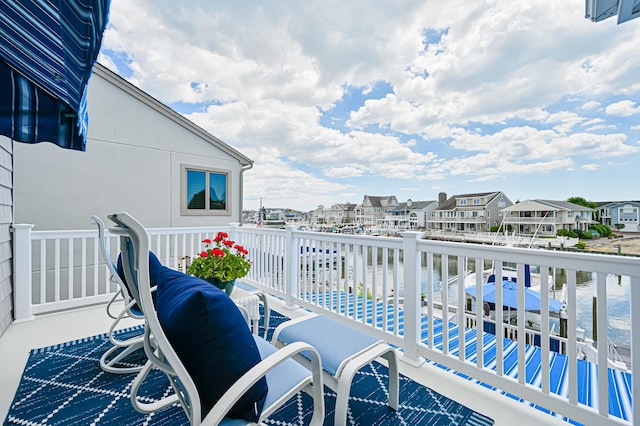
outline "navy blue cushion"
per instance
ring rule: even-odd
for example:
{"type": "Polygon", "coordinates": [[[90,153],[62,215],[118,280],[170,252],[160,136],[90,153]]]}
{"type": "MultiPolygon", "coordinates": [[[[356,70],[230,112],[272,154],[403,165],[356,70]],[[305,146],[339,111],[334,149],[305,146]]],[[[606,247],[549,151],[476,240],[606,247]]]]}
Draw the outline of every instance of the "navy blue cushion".
{"type": "MultiPolygon", "coordinates": [[[[150,251],[149,254],[149,262],[150,284],[153,288],[157,283],[157,275],[164,267],[157,257],[154,253],[150,251]]],[[[125,285],[130,299],[134,299],[125,276],[122,260],[122,254],[120,253],[117,260],[117,271],[120,278],[125,285]]],[[[138,312],[142,315],[142,311],[136,302],[131,309],[138,312]]],[[[152,293],[152,298],[155,304],[156,292],[152,293]]]]}
{"type": "MultiPolygon", "coordinates": [[[[209,412],[212,407],[219,399],[240,377],[261,360],[255,341],[243,316],[233,301],[222,291],[205,281],[163,266],[156,274],[157,284],[157,314],[162,327],[174,349],[192,378],[200,394],[203,415],[209,412]]],[[[262,410],[267,392],[267,380],[262,377],[234,406],[227,416],[256,422],[262,410]]]]}

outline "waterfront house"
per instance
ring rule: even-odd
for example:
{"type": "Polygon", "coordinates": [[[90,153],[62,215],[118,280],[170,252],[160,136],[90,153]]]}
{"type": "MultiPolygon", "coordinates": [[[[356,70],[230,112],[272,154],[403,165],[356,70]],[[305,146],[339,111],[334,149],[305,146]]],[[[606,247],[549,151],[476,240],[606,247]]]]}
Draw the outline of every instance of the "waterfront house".
{"type": "Polygon", "coordinates": [[[391,208],[397,207],[399,203],[395,196],[370,196],[365,194],[363,198],[362,204],[357,207],[355,213],[355,221],[356,225],[361,225],[367,228],[373,227],[377,225],[379,220],[384,219],[386,211],[391,208]]]}
{"type": "Polygon", "coordinates": [[[519,202],[502,210],[503,219],[502,224],[503,229],[511,229],[520,235],[526,235],[555,236],[559,229],[587,231],[590,224],[595,223],[592,219],[594,209],[565,201],[533,199],[519,202]]]}
{"type": "Polygon", "coordinates": [[[513,204],[502,191],[465,194],[455,195],[447,199],[444,193],[439,194],[439,204],[432,212],[428,220],[428,229],[451,232],[489,232],[492,226],[498,226],[502,220],[501,211],[513,204]]]}
{"type": "Polygon", "coordinates": [[[353,224],[355,221],[355,214],[356,204],[352,203],[338,203],[331,206],[329,221],[330,224],[339,224],[337,225],[353,224]]]}
{"type": "Polygon", "coordinates": [[[309,211],[309,222],[311,226],[319,228],[328,223],[331,216],[331,208],[326,208],[322,205],[318,205],[316,209],[309,211]]]}
{"type": "Polygon", "coordinates": [[[96,214],[105,219],[108,212],[119,210],[128,211],[153,227],[222,225],[242,220],[243,173],[252,166],[252,160],[106,68],[96,63],[88,88],[88,108],[91,119],[88,131],[87,152],[65,151],[51,144],[16,144],[14,148],[14,178],[15,222],[35,224],[35,228],[44,230],[67,229],[85,229],[90,226],[90,215],[96,214]]]}
{"type": "Polygon", "coordinates": [[[309,222],[312,227],[321,228],[330,228],[335,227],[336,229],[348,224],[353,224],[355,221],[355,214],[357,205],[352,203],[337,203],[328,208],[320,204],[316,209],[312,210],[308,213],[309,222]]]}
{"type": "Polygon", "coordinates": [[[391,207],[386,210],[384,219],[380,220],[378,226],[384,228],[397,230],[420,229],[426,229],[427,220],[431,213],[438,205],[438,201],[434,200],[426,201],[414,201],[410,199],[405,202],[401,202],[396,206],[391,207]]]}
{"type": "Polygon", "coordinates": [[[308,223],[309,216],[308,213],[289,209],[285,209],[285,219],[286,223],[291,224],[299,224],[308,223]]]}
{"type": "Polygon", "coordinates": [[[614,228],[618,225],[625,225],[619,230],[623,232],[638,232],[640,223],[640,201],[615,201],[601,204],[598,208],[600,221],[604,224],[614,228]]]}

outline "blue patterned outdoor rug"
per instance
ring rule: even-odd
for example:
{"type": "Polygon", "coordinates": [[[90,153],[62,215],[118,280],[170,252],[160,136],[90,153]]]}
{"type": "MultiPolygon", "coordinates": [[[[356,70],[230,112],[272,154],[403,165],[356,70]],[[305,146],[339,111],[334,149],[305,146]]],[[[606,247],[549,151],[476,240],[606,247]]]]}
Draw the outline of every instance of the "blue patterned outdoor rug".
{"type": "MultiPolygon", "coordinates": [[[[44,348],[32,350],[14,399],[4,425],[95,425],[99,424],[120,425],[188,425],[186,416],[180,407],[175,406],[150,415],[140,414],[133,409],[129,399],[129,391],[135,375],[116,375],[103,372],[98,363],[101,355],[110,345],[105,334],[44,348]]],[[[400,380],[400,407],[396,413],[386,405],[387,368],[375,361],[359,371],[354,379],[350,398],[347,425],[492,425],[493,421],[401,375],[400,380]]],[[[270,417],[265,423],[279,426],[308,424],[312,409],[311,398],[302,391],[270,417]]],[[[160,398],[170,391],[167,379],[161,372],[155,371],[144,384],[142,393],[149,401],[160,398]]],[[[326,415],[325,424],[332,426],[335,406],[335,393],[325,386],[326,415]]],[[[140,351],[123,361],[129,365],[145,362],[144,354],[140,351]]],[[[273,312],[270,324],[270,335],[274,327],[286,318],[273,312]]],[[[123,337],[141,333],[140,326],[121,332],[123,337]]]]}

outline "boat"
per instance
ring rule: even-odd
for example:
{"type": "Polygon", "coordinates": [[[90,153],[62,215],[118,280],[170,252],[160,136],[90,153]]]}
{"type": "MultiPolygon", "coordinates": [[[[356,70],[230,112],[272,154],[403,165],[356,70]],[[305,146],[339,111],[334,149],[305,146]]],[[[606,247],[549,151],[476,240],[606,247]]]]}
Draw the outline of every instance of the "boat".
{"type": "MultiPolygon", "coordinates": [[[[501,322],[503,327],[503,336],[515,340],[517,336],[517,297],[514,304],[513,295],[517,294],[518,280],[518,271],[514,265],[503,264],[498,274],[495,263],[490,268],[483,270],[480,282],[484,283],[483,290],[489,285],[495,287],[497,274],[501,276],[503,281],[503,317],[501,322]]],[[[556,292],[555,269],[547,277],[549,316],[558,320],[551,322],[549,329],[549,350],[565,354],[567,346],[566,341],[566,324],[567,318],[566,285],[563,287],[559,301],[555,299],[556,292]]],[[[530,307],[525,301],[525,316],[526,342],[531,345],[541,347],[542,324],[539,304],[530,307]]],[[[530,297],[542,301],[541,289],[542,277],[537,267],[525,264],[523,273],[524,279],[525,300],[530,297]]],[[[584,329],[577,328],[577,358],[598,364],[597,348],[598,342],[584,337],[584,329]]],[[[631,371],[631,360],[625,361],[614,344],[608,339],[607,361],[609,367],[622,371],[631,371]]],[[[483,326],[484,331],[495,334],[497,325],[495,306],[483,291],[485,301],[483,308],[484,313],[483,326]]],[[[467,273],[464,278],[465,293],[472,298],[477,284],[476,273],[467,273]]],[[[474,310],[468,302],[467,314],[475,318],[474,310]]],[[[534,239],[539,229],[538,227],[529,243],[527,248],[533,248],[534,239]]],[[[511,243],[506,245],[516,246],[511,243]]]]}
{"type": "Polygon", "coordinates": [[[286,218],[284,210],[279,208],[261,208],[260,219],[260,226],[266,228],[284,228],[286,222],[286,218]]]}
{"type": "Polygon", "coordinates": [[[332,250],[328,248],[323,249],[316,247],[304,245],[300,247],[300,260],[303,267],[307,269],[310,267],[314,269],[316,265],[321,268],[327,268],[331,267],[336,268],[339,264],[344,262],[344,256],[338,256],[337,250],[332,250]]]}
{"type": "Polygon", "coordinates": [[[364,229],[362,225],[357,226],[355,225],[345,225],[340,229],[340,233],[345,234],[360,234],[364,233],[364,229]]]}
{"type": "MultiPolygon", "coordinates": [[[[532,275],[524,285],[526,343],[534,346],[541,347],[542,325],[541,304],[543,297],[539,290],[539,280],[537,289],[532,284],[532,275]]],[[[503,336],[513,340],[517,340],[518,316],[518,284],[516,276],[511,272],[505,273],[503,268],[502,293],[502,318],[503,336]]],[[[549,327],[549,349],[554,352],[566,354],[566,324],[567,318],[566,303],[549,296],[547,305],[549,310],[549,318],[554,320],[549,327]]],[[[483,302],[483,330],[494,335],[499,324],[496,313],[496,283],[495,274],[490,273],[482,286],[483,302]]],[[[598,363],[597,352],[598,342],[584,337],[584,329],[577,329],[577,357],[594,363],[598,363]]],[[[611,341],[607,341],[608,349],[608,366],[621,371],[631,371],[630,362],[624,360],[617,348],[611,341]]],[[[476,325],[475,308],[472,303],[475,299],[477,288],[474,277],[473,284],[465,287],[468,300],[466,308],[467,326],[476,325]]],[[[525,267],[525,276],[529,274],[525,267]]]]}

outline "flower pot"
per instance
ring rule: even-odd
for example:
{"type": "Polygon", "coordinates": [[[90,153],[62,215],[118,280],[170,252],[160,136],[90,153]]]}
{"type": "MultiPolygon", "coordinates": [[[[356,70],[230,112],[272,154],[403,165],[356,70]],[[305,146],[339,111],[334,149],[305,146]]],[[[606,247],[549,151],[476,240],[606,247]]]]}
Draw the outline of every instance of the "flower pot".
{"type": "Polygon", "coordinates": [[[230,296],[232,291],[235,284],[235,280],[225,281],[221,281],[220,279],[216,278],[210,278],[206,279],[206,281],[220,289],[226,292],[227,295],[230,296]]]}

